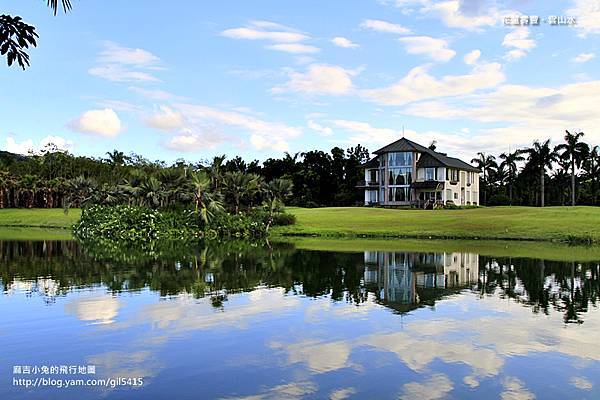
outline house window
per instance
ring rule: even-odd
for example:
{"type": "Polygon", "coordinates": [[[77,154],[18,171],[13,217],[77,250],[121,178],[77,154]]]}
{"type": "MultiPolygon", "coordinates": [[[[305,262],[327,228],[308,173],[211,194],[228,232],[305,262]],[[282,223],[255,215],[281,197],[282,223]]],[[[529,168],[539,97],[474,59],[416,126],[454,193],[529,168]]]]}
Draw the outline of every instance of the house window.
{"type": "Polygon", "coordinates": [[[391,202],[405,202],[409,201],[409,188],[407,187],[391,187],[393,188],[389,188],[388,193],[389,195],[388,200],[391,202]]]}
{"type": "Polygon", "coordinates": [[[471,172],[467,172],[467,184],[471,184],[472,182],[473,177],[473,173],[471,172]]]}
{"type": "Polygon", "coordinates": [[[435,168],[426,168],[425,171],[425,179],[428,180],[437,180],[437,169],[435,168]]]}
{"type": "Polygon", "coordinates": [[[371,171],[370,169],[370,177],[369,182],[377,182],[377,170],[372,169],[371,171]]]}
{"type": "Polygon", "coordinates": [[[454,200],[458,200],[458,194],[456,191],[454,194],[454,200]]]}
{"type": "Polygon", "coordinates": [[[378,202],[377,201],[377,192],[376,190],[373,190],[369,191],[369,202],[374,203],[378,202]]]}
{"type": "Polygon", "coordinates": [[[448,169],[450,168],[446,169],[446,180],[453,181],[455,182],[458,181],[458,170],[454,169],[448,169]]]}
{"type": "Polygon", "coordinates": [[[408,168],[404,167],[405,168],[389,168],[389,180],[388,185],[409,185],[412,181],[412,168],[408,168]]]}
{"type": "Polygon", "coordinates": [[[413,158],[413,154],[410,152],[396,152],[394,153],[388,153],[388,164],[390,167],[407,166],[412,166],[413,158]]]}

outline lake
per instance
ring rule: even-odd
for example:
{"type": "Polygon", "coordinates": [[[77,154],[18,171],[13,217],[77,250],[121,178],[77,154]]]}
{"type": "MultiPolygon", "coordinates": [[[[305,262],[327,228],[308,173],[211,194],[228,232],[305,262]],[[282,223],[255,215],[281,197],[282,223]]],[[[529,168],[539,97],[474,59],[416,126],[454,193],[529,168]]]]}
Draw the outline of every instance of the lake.
{"type": "Polygon", "coordinates": [[[0,241],[0,398],[5,399],[210,399],[391,398],[414,399],[600,399],[600,263],[589,250],[540,248],[524,249],[522,244],[479,245],[391,241],[383,245],[367,241],[344,242],[333,251],[290,243],[253,244],[240,242],[187,245],[167,243],[125,247],[107,243],[79,244],[73,241],[0,241]]]}

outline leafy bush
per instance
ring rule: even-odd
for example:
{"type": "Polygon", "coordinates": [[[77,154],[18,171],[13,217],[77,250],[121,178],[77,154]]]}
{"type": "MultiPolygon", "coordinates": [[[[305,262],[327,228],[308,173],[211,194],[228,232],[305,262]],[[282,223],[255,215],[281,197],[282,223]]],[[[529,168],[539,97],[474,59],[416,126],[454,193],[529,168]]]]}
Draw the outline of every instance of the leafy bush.
{"type": "Polygon", "coordinates": [[[267,235],[266,225],[260,217],[255,214],[233,214],[223,213],[216,216],[207,227],[207,234],[209,238],[211,236],[244,238],[253,237],[263,237],[267,235]]]}
{"type": "MultiPolygon", "coordinates": [[[[296,218],[294,215],[282,211],[273,213],[272,218],[272,226],[281,226],[292,225],[296,223],[296,218]]],[[[252,217],[257,219],[261,221],[266,225],[267,225],[271,216],[269,212],[265,210],[256,210],[250,214],[252,217]]]]}
{"type": "Polygon", "coordinates": [[[117,206],[92,206],[86,209],[80,220],[74,227],[74,233],[80,240],[91,240],[101,238],[120,241],[144,241],[162,239],[188,240],[203,237],[211,238],[224,237],[263,237],[267,235],[266,225],[258,216],[241,214],[233,215],[225,213],[218,214],[206,225],[193,210],[164,210],[160,211],[142,207],[119,205],[117,206]]]}
{"type": "Polygon", "coordinates": [[[275,226],[281,226],[292,225],[296,223],[296,219],[295,215],[283,212],[279,212],[281,213],[275,213],[273,216],[273,221],[272,225],[275,226]]]}

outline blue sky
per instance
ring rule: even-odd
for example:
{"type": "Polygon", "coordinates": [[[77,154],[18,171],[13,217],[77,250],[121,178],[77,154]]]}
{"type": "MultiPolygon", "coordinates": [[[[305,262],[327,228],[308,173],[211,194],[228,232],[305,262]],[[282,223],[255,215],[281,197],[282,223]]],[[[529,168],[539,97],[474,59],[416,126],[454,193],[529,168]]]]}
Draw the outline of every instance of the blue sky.
{"type": "Polygon", "coordinates": [[[439,150],[470,159],[478,151],[498,153],[550,137],[557,144],[566,129],[584,130],[588,142],[600,143],[600,40],[600,6],[596,0],[547,1],[454,0],[268,1],[233,1],[203,2],[188,0],[165,2],[141,0],[115,1],[75,1],[73,12],[53,17],[42,1],[3,0],[2,13],[21,15],[40,33],[39,46],[30,52],[32,65],[28,70],[0,67],[0,148],[17,152],[38,149],[50,140],[76,154],[99,156],[114,149],[141,154],[151,159],[199,161],[220,154],[261,160],[291,152],[362,144],[373,151],[403,135],[425,145],[436,139],[439,150]],[[540,16],[540,26],[504,25],[504,16],[540,16]],[[575,16],[576,25],[553,26],[543,20],[551,16],[575,16]]]}

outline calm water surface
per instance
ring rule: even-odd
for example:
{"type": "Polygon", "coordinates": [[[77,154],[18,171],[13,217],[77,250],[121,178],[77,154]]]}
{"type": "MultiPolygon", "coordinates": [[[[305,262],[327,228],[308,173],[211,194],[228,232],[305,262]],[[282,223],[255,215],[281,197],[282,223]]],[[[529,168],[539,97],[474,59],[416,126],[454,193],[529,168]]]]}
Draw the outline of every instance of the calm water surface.
{"type": "Polygon", "coordinates": [[[600,361],[599,262],[557,262],[540,259],[493,257],[464,252],[409,252],[357,251],[344,253],[295,250],[292,245],[254,246],[238,242],[186,249],[172,247],[123,249],[104,245],[83,246],[73,242],[0,242],[0,399],[148,399],[152,398],[192,399],[212,398],[293,399],[299,398],[512,399],[600,399],[600,361]],[[75,379],[142,378],[142,386],[31,388],[15,385],[15,378],[75,379]],[[60,366],[95,366],[95,374],[63,374],[60,366]],[[34,366],[59,368],[34,375],[34,366]]]}

